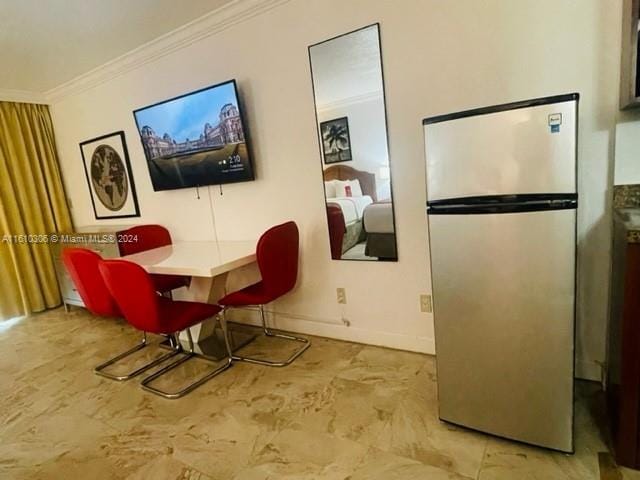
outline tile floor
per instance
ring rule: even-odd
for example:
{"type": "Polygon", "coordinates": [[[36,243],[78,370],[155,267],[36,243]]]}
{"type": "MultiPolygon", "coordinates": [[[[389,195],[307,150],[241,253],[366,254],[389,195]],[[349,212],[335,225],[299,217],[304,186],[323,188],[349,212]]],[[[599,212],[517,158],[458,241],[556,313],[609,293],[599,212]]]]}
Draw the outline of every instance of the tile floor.
{"type": "MultiPolygon", "coordinates": [[[[275,369],[241,363],[181,400],[164,400],[140,389],[137,382],[117,383],[94,375],[91,367],[137,341],[137,334],[121,321],[93,318],[80,308],[67,315],[59,309],[16,322],[0,324],[0,479],[213,479],[217,480],[318,479],[380,480],[421,479],[494,479],[571,480],[601,479],[597,454],[607,451],[598,427],[603,397],[595,384],[580,383],[576,414],[577,454],[568,456],[508,442],[441,423],[437,418],[435,360],[428,356],[318,338],[314,338],[312,348],[289,368],[275,369]]],[[[174,386],[210,366],[198,360],[189,362],[170,380],[174,386]]],[[[636,472],[615,469],[603,473],[602,479],[640,479],[636,472]]],[[[259,342],[248,348],[260,351],[269,348],[259,342]]]]}

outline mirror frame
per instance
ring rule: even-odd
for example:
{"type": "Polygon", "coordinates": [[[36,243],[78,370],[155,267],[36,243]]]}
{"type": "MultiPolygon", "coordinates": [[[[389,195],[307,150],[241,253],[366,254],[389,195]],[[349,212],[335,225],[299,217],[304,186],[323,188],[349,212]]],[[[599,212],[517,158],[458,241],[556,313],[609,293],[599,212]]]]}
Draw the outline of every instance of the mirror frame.
{"type": "Polygon", "coordinates": [[[375,26],[378,34],[378,45],[380,60],[380,70],[382,86],[382,97],[384,109],[385,131],[387,156],[389,167],[389,185],[392,207],[394,235],[394,240],[396,252],[396,258],[393,260],[371,260],[343,258],[336,260],[330,256],[330,260],[335,261],[345,261],[375,263],[398,263],[400,258],[398,246],[398,234],[396,217],[395,200],[393,184],[393,172],[391,166],[390,144],[386,92],[386,85],[384,71],[382,51],[381,30],[379,22],[370,24],[330,38],[313,44],[308,46],[308,52],[314,110],[314,114],[319,154],[319,159],[321,178],[323,181],[324,214],[326,222],[327,241],[330,245],[329,219],[326,207],[327,203],[326,190],[324,187],[324,167],[319,118],[318,117],[318,106],[316,102],[316,90],[313,71],[313,66],[311,49],[316,46],[350,35],[375,26]]]}

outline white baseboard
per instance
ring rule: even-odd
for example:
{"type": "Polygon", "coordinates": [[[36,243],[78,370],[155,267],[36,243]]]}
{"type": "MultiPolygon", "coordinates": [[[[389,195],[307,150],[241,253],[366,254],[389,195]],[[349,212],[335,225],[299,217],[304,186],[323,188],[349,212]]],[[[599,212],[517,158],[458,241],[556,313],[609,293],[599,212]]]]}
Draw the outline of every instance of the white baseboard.
{"type": "MultiPolygon", "coordinates": [[[[401,350],[435,355],[435,342],[433,338],[368,330],[344,325],[337,319],[316,318],[308,316],[280,313],[268,313],[270,324],[277,328],[297,333],[317,336],[401,350]]],[[[592,381],[601,382],[602,378],[602,368],[600,364],[594,361],[576,360],[575,369],[575,377],[581,379],[592,381]]],[[[256,310],[232,309],[229,313],[229,320],[239,323],[260,326],[260,321],[256,310]]]]}
{"type": "MultiPolygon", "coordinates": [[[[276,328],[293,332],[353,342],[427,354],[435,355],[435,343],[433,338],[368,330],[344,325],[338,320],[315,318],[308,316],[292,315],[278,312],[275,316],[275,321],[271,321],[273,315],[269,315],[270,324],[276,328]]],[[[238,309],[229,311],[229,320],[240,323],[255,325],[260,325],[260,321],[256,312],[238,309]]]]}

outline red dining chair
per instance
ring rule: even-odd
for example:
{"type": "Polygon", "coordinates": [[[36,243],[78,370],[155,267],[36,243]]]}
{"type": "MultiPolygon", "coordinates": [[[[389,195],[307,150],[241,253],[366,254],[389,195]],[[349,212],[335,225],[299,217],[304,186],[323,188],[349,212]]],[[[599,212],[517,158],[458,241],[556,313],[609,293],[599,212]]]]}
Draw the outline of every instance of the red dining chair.
{"type": "Polygon", "coordinates": [[[271,228],[262,235],[258,242],[256,252],[258,266],[262,277],[261,281],[224,297],[218,302],[225,310],[234,307],[258,306],[260,312],[264,334],[269,337],[275,337],[299,342],[305,344],[287,359],[283,361],[268,360],[234,355],[233,359],[264,365],[282,367],[291,363],[310,347],[310,343],[308,339],[271,330],[267,324],[264,309],[264,305],[273,301],[292,290],[296,283],[298,270],[299,232],[295,222],[291,221],[271,228]]]}
{"type": "MultiPolygon", "coordinates": [[[[63,262],[75,285],[77,290],[87,309],[94,315],[104,317],[122,317],[122,313],[107,288],[99,271],[98,265],[102,260],[100,256],[93,251],[82,248],[65,248],[62,253],[63,262]]],[[[148,345],[146,332],[144,332],[142,342],[134,347],[99,365],[94,369],[95,373],[111,379],[121,381],[130,379],[172,357],[179,352],[170,352],[149,363],[144,365],[125,375],[117,375],[106,372],[105,369],[148,345]]]]}
{"type": "MultiPolygon", "coordinates": [[[[164,226],[151,224],[132,227],[119,233],[120,240],[119,249],[122,256],[129,255],[156,248],[172,244],[171,234],[164,226]]],[[[189,285],[190,279],[188,276],[150,274],[156,290],[161,293],[167,293],[178,288],[189,285]]]]}
{"type": "Polygon", "coordinates": [[[189,344],[189,352],[181,351],[186,356],[162,368],[143,380],[141,384],[144,389],[163,397],[172,399],[181,397],[232,366],[232,353],[229,342],[226,322],[219,313],[223,310],[218,305],[195,302],[176,301],[157,295],[150,275],[139,265],[123,260],[103,260],[99,265],[99,270],[109,291],[127,321],[137,329],[148,332],[173,336],[179,348],[180,344],[177,339],[179,332],[186,331],[189,344]],[[225,363],[181,390],[174,392],[169,392],[150,386],[152,382],[195,356],[193,341],[189,328],[211,317],[215,317],[220,320],[228,356],[225,363]]]}
{"type": "Polygon", "coordinates": [[[326,207],[327,211],[329,234],[331,257],[335,260],[341,260],[342,252],[343,241],[346,230],[344,216],[341,208],[338,204],[332,203],[327,203],[326,207]]]}

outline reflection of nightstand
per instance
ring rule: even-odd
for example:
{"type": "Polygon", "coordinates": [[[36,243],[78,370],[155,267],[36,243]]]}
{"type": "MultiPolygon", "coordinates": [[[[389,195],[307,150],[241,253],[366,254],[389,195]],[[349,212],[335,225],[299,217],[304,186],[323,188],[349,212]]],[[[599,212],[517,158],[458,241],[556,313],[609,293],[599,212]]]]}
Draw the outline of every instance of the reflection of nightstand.
{"type": "Polygon", "coordinates": [[[383,200],[371,204],[366,207],[363,214],[363,228],[367,234],[367,243],[365,249],[365,255],[375,257],[384,260],[397,260],[393,212],[393,206],[390,200],[383,200]]]}
{"type": "Polygon", "coordinates": [[[84,304],[78,292],[62,261],[61,255],[64,248],[71,247],[86,248],[96,252],[104,258],[114,258],[120,256],[118,245],[116,239],[117,232],[124,230],[131,226],[111,226],[105,227],[94,226],[84,227],[80,227],[71,232],[59,232],[55,234],[59,237],[59,241],[50,245],[56,273],[64,307],[67,312],[70,305],[85,307],[84,304]],[[104,239],[110,236],[113,236],[106,240],[104,239]],[[110,241],[112,237],[114,241],[110,241]]]}

